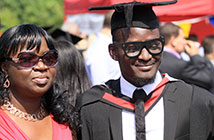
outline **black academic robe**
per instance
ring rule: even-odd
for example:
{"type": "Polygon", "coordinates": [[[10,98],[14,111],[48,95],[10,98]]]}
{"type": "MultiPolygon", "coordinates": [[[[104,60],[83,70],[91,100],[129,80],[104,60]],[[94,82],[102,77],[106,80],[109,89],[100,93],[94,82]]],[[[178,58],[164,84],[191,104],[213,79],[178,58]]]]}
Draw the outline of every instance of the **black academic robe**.
{"type": "MultiPolygon", "coordinates": [[[[212,140],[213,130],[213,124],[214,116],[213,112],[214,106],[214,98],[212,94],[201,88],[194,86],[189,85],[181,81],[176,81],[172,82],[168,82],[165,87],[161,96],[164,100],[164,140],[212,140]]],[[[112,97],[119,98],[123,100],[129,100],[120,93],[120,83],[118,79],[114,81],[110,81],[107,83],[108,87],[104,86],[95,86],[87,91],[83,94],[77,99],[77,104],[75,109],[80,113],[81,125],[79,133],[79,139],[84,140],[122,140],[122,110],[124,109],[130,111],[134,111],[123,107],[110,101],[103,98],[106,94],[114,95],[112,97]]]]}

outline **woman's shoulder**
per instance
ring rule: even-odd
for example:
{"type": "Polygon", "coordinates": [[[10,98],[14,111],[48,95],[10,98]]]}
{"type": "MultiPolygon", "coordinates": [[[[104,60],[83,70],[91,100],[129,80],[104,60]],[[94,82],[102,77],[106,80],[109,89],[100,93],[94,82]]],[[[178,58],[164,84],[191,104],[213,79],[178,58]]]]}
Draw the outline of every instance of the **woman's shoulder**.
{"type": "Polygon", "coordinates": [[[51,115],[52,120],[53,134],[53,140],[60,140],[58,139],[63,140],[72,140],[72,133],[68,125],[64,124],[60,124],[53,119],[53,115],[51,115]]]}

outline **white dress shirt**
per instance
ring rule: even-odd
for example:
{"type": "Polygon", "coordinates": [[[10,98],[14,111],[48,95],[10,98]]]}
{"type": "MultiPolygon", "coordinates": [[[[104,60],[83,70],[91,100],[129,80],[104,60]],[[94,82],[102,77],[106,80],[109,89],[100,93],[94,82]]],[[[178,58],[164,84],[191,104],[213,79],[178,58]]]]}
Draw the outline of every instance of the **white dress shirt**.
{"type": "Polygon", "coordinates": [[[86,69],[88,73],[90,80],[93,86],[94,85],[102,84],[104,83],[110,79],[118,79],[121,75],[119,65],[117,61],[113,60],[109,54],[108,47],[109,44],[112,43],[112,39],[108,36],[104,34],[100,33],[97,33],[97,35],[95,39],[93,40],[91,44],[87,50],[85,59],[86,69]]]}
{"type": "MultiPolygon", "coordinates": [[[[145,118],[146,136],[146,140],[164,140],[164,109],[163,98],[161,98],[158,102],[148,113],[145,118]]],[[[123,140],[134,140],[136,139],[135,124],[135,116],[133,112],[131,112],[123,110],[122,113],[122,126],[123,136],[123,140]]],[[[136,87],[127,81],[125,80],[123,76],[121,76],[120,81],[121,89],[121,93],[131,98],[134,91],[137,87],[136,87]]],[[[161,82],[162,78],[160,72],[157,72],[154,82],[145,86],[141,87],[147,94],[147,95],[161,82]]]]}

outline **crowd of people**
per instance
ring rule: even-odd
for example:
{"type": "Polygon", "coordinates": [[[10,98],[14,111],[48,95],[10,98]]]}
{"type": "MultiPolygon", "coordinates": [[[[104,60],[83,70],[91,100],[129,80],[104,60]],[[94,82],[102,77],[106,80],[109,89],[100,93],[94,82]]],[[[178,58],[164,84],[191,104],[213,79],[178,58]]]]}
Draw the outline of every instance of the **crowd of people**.
{"type": "Polygon", "coordinates": [[[133,1],[105,7],[97,7],[96,10],[114,10],[107,13],[104,20],[102,29],[90,35],[82,33],[74,22],[65,22],[61,29],[57,28],[54,32],[50,33],[40,26],[32,24],[25,24],[17,25],[6,30],[0,37],[0,140],[117,140],[214,140],[214,35],[209,35],[204,38],[200,46],[198,41],[185,38],[183,29],[174,23],[165,23],[161,24],[153,10],[153,6],[172,4],[176,1],[165,2],[143,3],[133,1]],[[199,47],[203,47],[204,56],[200,55],[199,47]],[[188,60],[184,60],[182,53],[188,55],[188,60]]]}

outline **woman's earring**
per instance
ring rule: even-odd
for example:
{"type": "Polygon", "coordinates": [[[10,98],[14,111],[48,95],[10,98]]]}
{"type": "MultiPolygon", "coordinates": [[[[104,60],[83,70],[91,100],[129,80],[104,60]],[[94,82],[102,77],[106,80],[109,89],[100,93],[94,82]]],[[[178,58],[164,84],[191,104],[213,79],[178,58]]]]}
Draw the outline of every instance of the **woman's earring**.
{"type": "Polygon", "coordinates": [[[9,88],[10,84],[10,80],[9,82],[8,77],[7,75],[6,80],[4,83],[4,87],[6,88],[9,88]]]}

